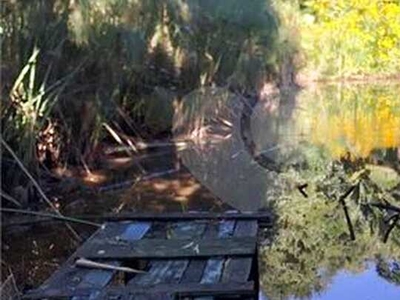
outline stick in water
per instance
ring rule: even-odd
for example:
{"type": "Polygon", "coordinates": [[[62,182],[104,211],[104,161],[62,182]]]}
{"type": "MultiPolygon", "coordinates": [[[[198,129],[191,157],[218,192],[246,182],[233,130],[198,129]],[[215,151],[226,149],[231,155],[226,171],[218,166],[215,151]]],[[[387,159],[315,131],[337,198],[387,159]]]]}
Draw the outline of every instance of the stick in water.
{"type": "MultiPolygon", "coordinates": [[[[0,138],[1,144],[4,146],[15,160],[18,165],[30,180],[37,190],[41,196],[54,212],[61,217],[63,217],[63,216],[48,198],[43,191],[38,183],[29,172],[12,149],[4,140],[1,136],[0,138]]],[[[65,225],[70,231],[73,235],[78,241],[82,241],[82,239],[76,231],[67,223],[65,223],[65,225]]]]}

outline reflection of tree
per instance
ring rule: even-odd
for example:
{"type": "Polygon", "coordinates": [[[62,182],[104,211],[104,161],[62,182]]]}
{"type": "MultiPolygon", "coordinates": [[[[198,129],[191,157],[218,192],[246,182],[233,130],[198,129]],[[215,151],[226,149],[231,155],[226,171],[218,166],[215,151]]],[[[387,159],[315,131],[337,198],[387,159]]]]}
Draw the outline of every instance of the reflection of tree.
{"type": "Polygon", "coordinates": [[[384,278],[388,281],[398,285],[400,285],[400,266],[399,262],[391,261],[386,261],[383,259],[379,259],[378,262],[377,267],[377,271],[380,276],[384,278]]]}
{"type": "Polygon", "coordinates": [[[372,85],[363,88],[362,92],[356,88],[337,86],[332,86],[316,91],[306,91],[301,95],[299,100],[302,104],[303,109],[298,111],[297,118],[297,126],[299,131],[304,130],[313,144],[322,145],[329,150],[333,157],[338,159],[350,152],[351,158],[366,158],[378,149],[397,148],[400,144],[400,133],[395,129],[400,128],[400,103],[398,95],[400,86],[396,85],[384,88],[372,85]]]}
{"type": "Polygon", "coordinates": [[[280,175],[288,182],[282,189],[280,197],[276,200],[276,208],[279,218],[276,228],[276,238],[270,246],[264,249],[262,256],[262,287],[267,295],[273,299],[284,299],[293,295],[297,297],[309,297],[314,293],[322,292],[329,284],[331,280],[339,270],[344,269],[354,272],[361,272],[365,266],[365,262],[378,257],[378,274],[391,282],[398,283],[398,262],[400,258],[400,230],[396,229],[391,234],[387,243],[383,242],[379,230],[379,220],[385,213],[375,210],[368,215],[361,204],[368,199],[376,201],[383,200],[382,191],[369,179],[361,164],[354,169],[344,169],[342,163],[330,163],[321,156],[321,152],[309,150],[306,159],[309,163],[304,171],[300,172],[290,168],[280,175]],[[369,189],[359,190],[347,202],[356,235],[356,241],[350,241],[349,233],[342,209],[336,201],[351,184],[353,180],[357,180],[369,189]],[[309,198],[304,198],[290,182],[298,182],[305,181],[309,183],[308,192],[309,198]]]}
{"type": "Polygon", "coordinates": [[[252,156],[246,151],[241,133],[241,115],[246,104],[239,96],[221,88],[203,88],[185,96],[175,115],[174,132],[176,136],[183,135],[191,140],[190,147],[181,153],[180,157],[185,165],[196,178],[204,185],[211,189],[215,195],[237,209],[246,210],[257,210],[265,203],[267,195],[271,189],[273,193],[274,176],[268,173],[254,162],[252,156]]]}

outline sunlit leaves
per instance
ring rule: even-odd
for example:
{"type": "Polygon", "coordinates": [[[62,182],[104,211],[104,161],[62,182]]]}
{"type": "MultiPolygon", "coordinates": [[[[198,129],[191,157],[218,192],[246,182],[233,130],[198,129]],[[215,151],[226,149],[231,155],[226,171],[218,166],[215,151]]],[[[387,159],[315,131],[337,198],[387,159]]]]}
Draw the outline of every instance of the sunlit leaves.
{"type": "Polygon", "coordinates": [[[317,69],[322,76],[353,76],[371,73],[396,74],[400,68],[400,3],[391,1],[383,1],[379,0],[321,1],[308,0],[304,1],[305,13],[315,15],[315,22],[303,24],[302,28],[303,40],[302,44],[308,56],[308,66],[311,71],[317,69]]]}
{"type": "Polygon", "coordinates": [[[300,96],[303,104],[308,106],[308,110],[299,110],[297,119],[299,132],[302,129],[310,134],[309,139],[313,144],[323,146],[333,157],[338,159],[349,154],[353,158],[367,158],[374,150],[397,147],[400,143],[400,134],[398,128],[400,128],[400,102],[398,98],[399,86],[395,85],[386,89],[372,86],[366,86],[361,94],[359,89],[354,89],[349,87],[333,86],[316,93],[304,91],[300,96]]]}

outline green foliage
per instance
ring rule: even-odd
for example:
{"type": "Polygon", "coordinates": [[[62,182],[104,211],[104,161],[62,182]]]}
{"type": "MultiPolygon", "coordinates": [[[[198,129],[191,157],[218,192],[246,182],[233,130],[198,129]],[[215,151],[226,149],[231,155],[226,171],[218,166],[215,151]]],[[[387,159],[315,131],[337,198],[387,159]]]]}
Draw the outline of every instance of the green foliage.
{"type": "Polygon", "coordinates": [[[399,1],[367,0],[353,0],[323,1],[306,0],[300,1],[301,13],[301,24],[302,46],[307,62],[306,73],[318,77],[351,77],[367,75],[397,75],[400,70],[400,5],[399,1]]]}
{"type": "MultiPolygon", "coordinates": [[[[369,174],[364,165],[351,164],[351,168],[342,162],[329,163],[328,159],[317,168],[311,166],[314,175],[308,176],[308,170],[296,171],[292,169],[279,175],[289,184],[280,185],[282,189],[274,205],[279,218],[275,228],[276,232],[275,237],[271,245],[264,248],[261,255],[262,275],[262,288],[267,296],[271,299],[286,299],[293,297],[307,298],[326,289],[334,276],[342,269],[356,273],[363,271],[367,261],[376,263],[379,275],[392,283],[399,284],[397,267],[400,256],[400,233],[399,228],[394,228],[386,244],[382,241],[381,226],[384,213],[377,209],[367,209],[369,203],[389,200],[398,205],[398,202],[386,193],[369,178],[369,174]],[[356,236],[356,241],[351,241],[343,210],[337,201],[351,185],[356,183],[357,187],[355,191],[346,201],[356,236]],[[307,188],[308,198],[304,198],[290,182],[297,182],[306,180],[309,185],[307,188]]],[[[313,154],[319,157],[318,151],[313,154]]]]}
{"type": "MultiPolygon", "coordinates": [[[[307,138],[312,144],[323,146],[335,160],[348,155],[354,158],[367,158],[382,149],[388,152],[392,149],[397,148],[400,143],[400,135],[395,129],[400,127],[400,101],[398,97],[400,87],[395,81],[394,84],[385,85],[375,84],[351,85],[334,84],[315,89],[305,89],[298,95],[298,101],[302,103],[303,109],[297,111],[295,118],[297,132],[307,132],[307,138]]],[[[393,156],[392,161],[396,159],[393,156]]]]}
{"type": "MultiPolygon", "coordinates": [[[[179,97],[202,86],[214,84],[235,86],[241,89],[254,89],[266,79],[276,78],[280,70],[278,52],[278,23],[274,9],[264,0],[257,0],[245,5],[239,0],[223,2],[192,0],[188,1],[174,0],[106,0],[97,1],[79,0],[6,1],[1,12],[3,74],[4,88],[1,96],[9,98],[1,119],[9,121],[5,139],[28,164],[32,163],[37,166],[34,150],[38,140],[32,137],[28,148],[22,145],[20,137],[25,135],[34,136],[41,132],[47,123],[57,124],[56,131],[63,141],[61,149],[64,162],[89,163],[96,145],[108,136],[111,128],[114,132],[139,135],[154,134],[151,129],[166,126],[146,126],[143,121],[158,119],[149,116],[158,110],[144,102],[162,89],[179,97]],[[27,117],[26,110],[17,108],[9,94],[19,73],[25,82],[34,79],[34,84],[23,83],[23,100],[19,101],[24,107],[33,106],[42,117],[27,117]],[[40,49],[40,56],[35,52],[35,60],[25,67],[35,48],[40,49]],[[111,124],[107,132],[102,124],[111,124]]],[[[168,103],[159,107],[171,108],[168,103]]]]}
{"type": "MultiPolygon", "coordinates": [[[[64,91],[70,77],[60,79],[51,85],[48,84],[48,77],[50,69],[46,73],[45,78],[41,81],[37,71],[39,51],[36,47],[31,56],[14,83],[11,89],[9,97],[6,97],[1,108],[2,124],[2,137],[6,140],[12,142],[12,147],[17,150],[17,154],[23,163],[29,167],[30,171],[36,172],[38,167],[37,150],[37,146],[41,133],[45,127],[50,125],[51,121],[50,117],[52,109],[57,102],[61,93],[64,91]]],[[[9,174],[13,182],[19,182],[18,172],[12,170],[9,174]]]]}

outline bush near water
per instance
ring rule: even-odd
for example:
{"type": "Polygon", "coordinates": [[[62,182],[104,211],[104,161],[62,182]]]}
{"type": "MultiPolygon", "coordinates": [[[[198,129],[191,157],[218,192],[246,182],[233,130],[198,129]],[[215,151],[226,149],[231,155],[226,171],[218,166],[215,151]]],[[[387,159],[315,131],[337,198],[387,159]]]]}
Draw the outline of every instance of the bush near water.
{"type": "MultiPolygon", "coordinates": [[[[400,67],[400,1],[354,0],[321,1],[305,0],[294,1],[274,0],[255,0],[243,5],[243,1],[153,0],[145,1],[123,0],[94,1],[82,0],[20,0],[4,2],[1,13],[2,59],[2,137],[33,175],[38,176],[41,166],[89,165],[93,162],[98,145],[105,141],[116,143],[115,136],[124,134],[145,139],[169,130],[168,122],[156,126],[159,120],[170,119],[172,101],[170,97],[179,98],[200,86],[209,85],[230,86],[240,90],[257,89],[265,80],[288,86],[296,72],[312,78],[329,78],[380,75],[398,75],[400,67]],[[168,99],[166,104],[154,109],[164,98],[168,99]]],[[[14,169],[3,168],[3,177],[7,187],[26,184],[26,178],[14,169]]],[[[5,151],[2,159],[5,165],[14,166],[13,158],[5,151]]]]}

